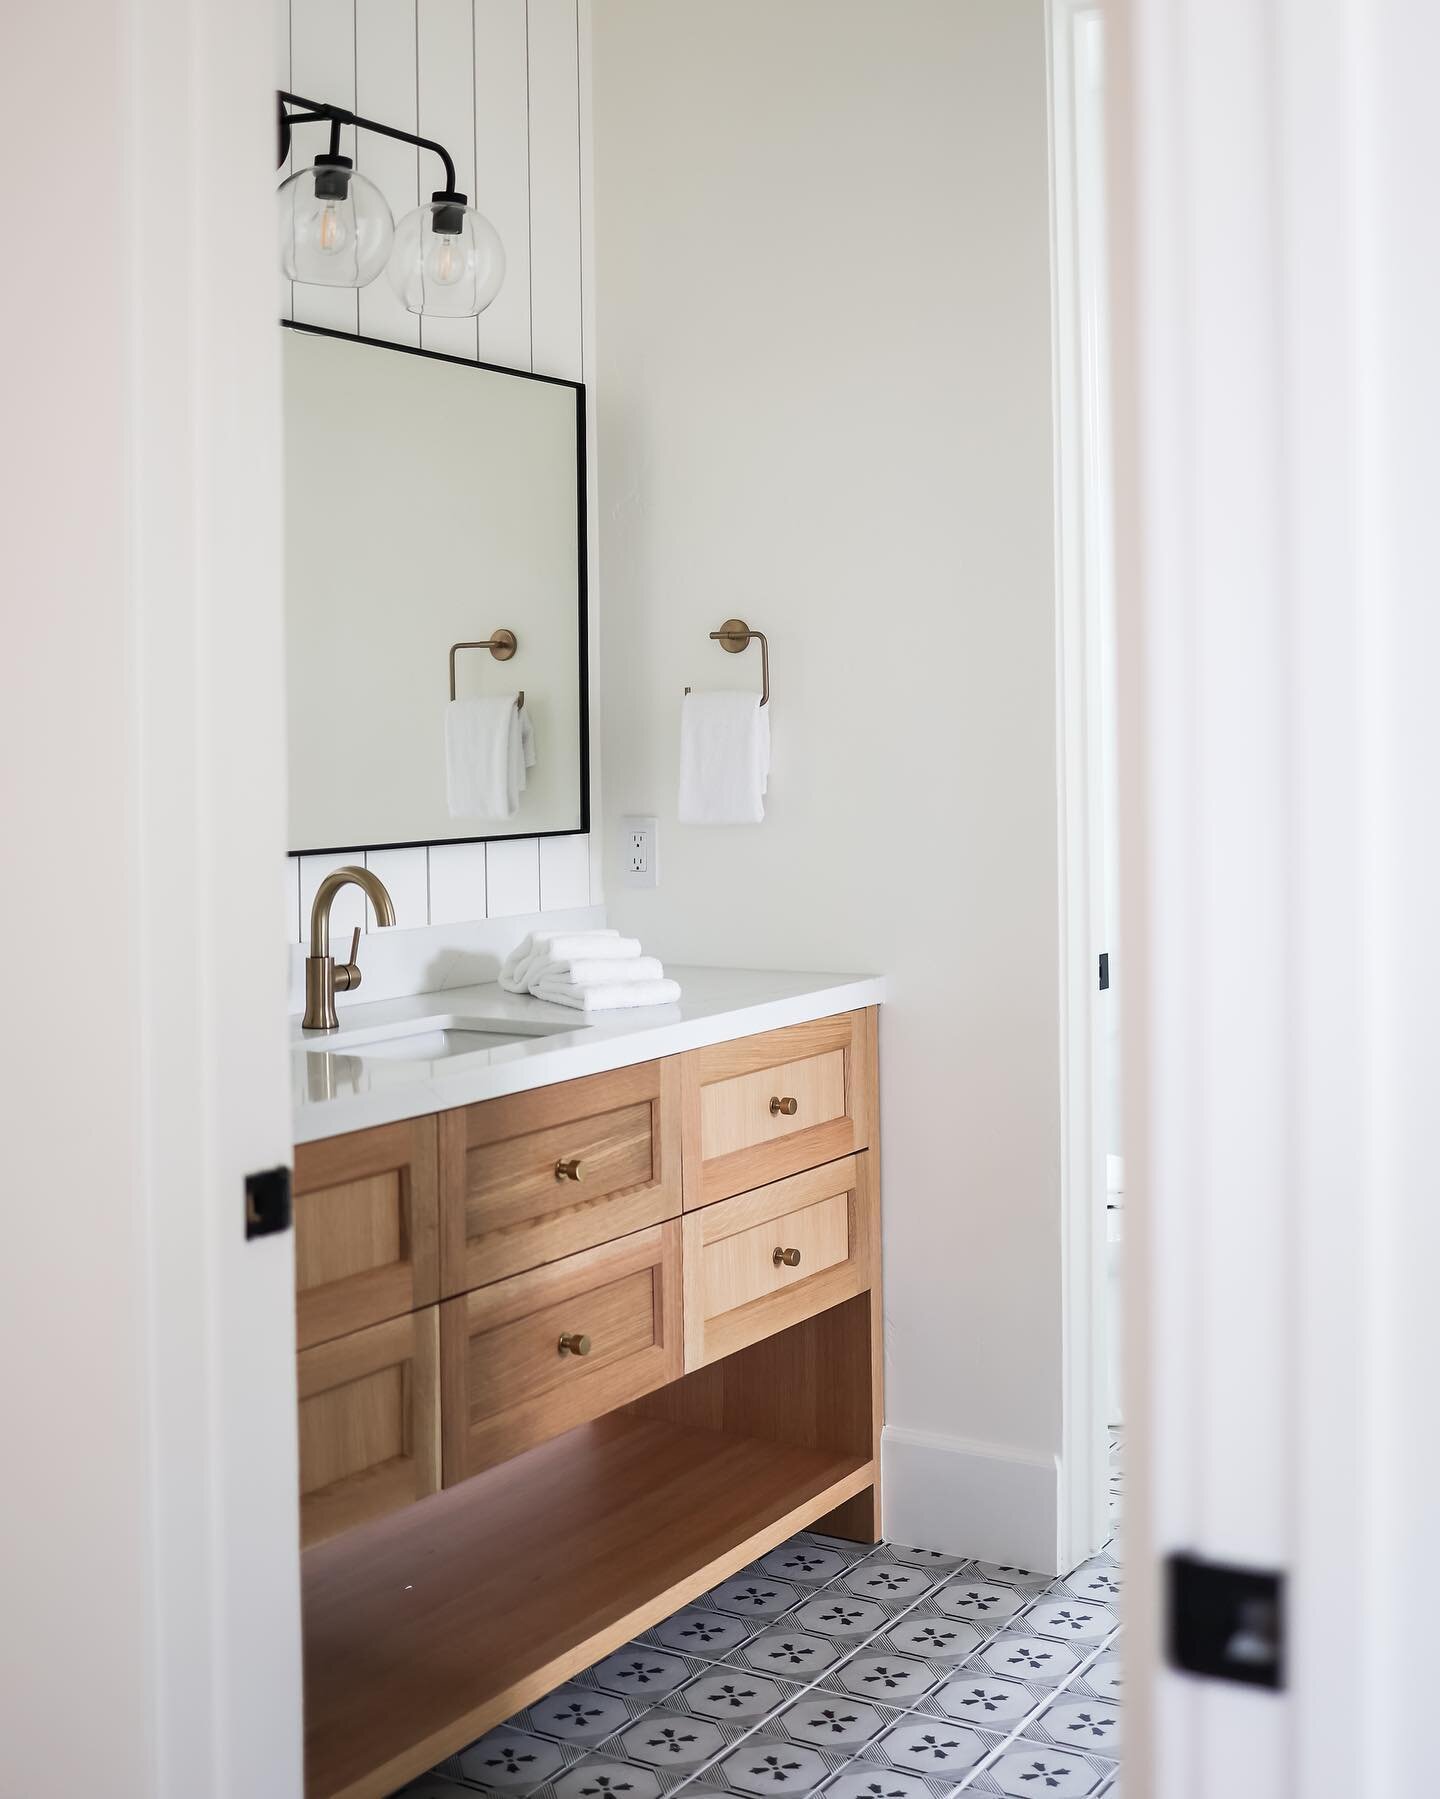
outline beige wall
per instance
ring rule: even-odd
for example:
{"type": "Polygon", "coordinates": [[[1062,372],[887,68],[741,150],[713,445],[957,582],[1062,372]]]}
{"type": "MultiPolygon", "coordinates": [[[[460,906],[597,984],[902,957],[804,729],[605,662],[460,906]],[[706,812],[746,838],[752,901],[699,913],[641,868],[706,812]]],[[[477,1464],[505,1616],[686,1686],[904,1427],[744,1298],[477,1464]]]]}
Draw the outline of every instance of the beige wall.
{"type": "Polygon", "coordinates": [[[954,1495],[959,1545],[1038,1559],[1053,1522],[1061,1374],[1055,672],[1046,52],[1041,0],[679,0],[607,0],[594,8],[595,286],[607,890],[613,919],[671,959],[888,973],[894,984],[883,1032],[889,1418],[899,1428],[890,1527],[935,1532],[914,1485],[954,1495]],[[733,612],[771,634],[775,770],[763,826],[704,830],[675,823],[676,739],[682,687],[759,683],[758,651],[731,661],[705,635],[733,612]],[[630,811],[659,813],[661,887],[637,893],[619,883],[616,819],[630,811]]]}

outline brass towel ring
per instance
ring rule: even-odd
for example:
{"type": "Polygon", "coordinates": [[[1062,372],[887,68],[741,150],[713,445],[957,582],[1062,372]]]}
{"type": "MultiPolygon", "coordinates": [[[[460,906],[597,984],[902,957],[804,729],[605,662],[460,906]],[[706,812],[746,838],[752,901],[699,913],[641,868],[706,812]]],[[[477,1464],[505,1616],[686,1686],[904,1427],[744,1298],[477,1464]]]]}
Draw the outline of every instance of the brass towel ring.
{"type": "MultiPolygon", "coordinates": [[[[743,651],[752,640],[760,642],[762,654],[762,687],[760,701],[762,707],[768,704],[770,693],[768,653],[768,642],[764,633],[752,630],[743,619],[732,618],[725,621],[720,630],[709,633],[709,640],[719,642],[728,653],[737,654],[743,651]]],[[[684,691],[688,695],[692,690],[687,686],[684,691]]]]}
{"type": "MultiPolygon", "coordinates": [[[[488,650],[497,661],[508,661],[516,654],[518,643],[515,632],[503,627],[486,640],[452,643],[449,652],[449,696],[452,703],[456,698],[456,677],[455,660],[457,652],[463,650],[488,650]]],[[[524,706],[525,692],[520,689],[516,701],[517,710],[524,706]]]]}

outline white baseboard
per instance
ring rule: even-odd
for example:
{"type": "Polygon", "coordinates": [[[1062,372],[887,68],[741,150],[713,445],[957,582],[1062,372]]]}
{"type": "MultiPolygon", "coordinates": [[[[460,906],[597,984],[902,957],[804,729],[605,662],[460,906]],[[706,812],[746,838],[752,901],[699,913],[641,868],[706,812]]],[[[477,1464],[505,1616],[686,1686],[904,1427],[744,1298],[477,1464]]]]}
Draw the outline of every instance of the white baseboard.
{"type": "Polygon", "coordinates": [[[897,1426],[885,1426],[882,1437],[883,1528],[886,1539],[1051,1574],[1058,1573],[1059,1478],[1056,1459],[1027,1456],[1006,1448],[945,1437],[897,1426]]]}

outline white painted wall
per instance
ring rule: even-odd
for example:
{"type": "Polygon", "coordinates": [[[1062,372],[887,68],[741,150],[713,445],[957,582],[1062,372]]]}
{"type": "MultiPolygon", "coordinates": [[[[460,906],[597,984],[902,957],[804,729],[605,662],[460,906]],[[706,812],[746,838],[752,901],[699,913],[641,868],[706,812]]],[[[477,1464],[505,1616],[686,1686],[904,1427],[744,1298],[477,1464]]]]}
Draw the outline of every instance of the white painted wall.
{"type": "MultiPolygon", "coordinates": [[[[506,283],[479,320],[421,320],[403,309],[384,276],[358,292],[279,282],[280,316],[573,380],[584,378],[582,349],[584,297],[582,189],[587,153],[581,121],[580,25],[574,0],[278,0],[276,82],[286,90],[338,104],[443,142],[454,157],[461,188],[499,230],[507,256],[506,283]]],[[[367,860],[392,891],[401,929],[520,917],[599,903],[600,867],[591,868],[588,837],[377,851],[367,860]]],[[[416,148],[346,131],[343,148],[385,193],[398,220],[441,184],[439,159],[416,148]]],[[[289,859],[284,872],[287,934],[292,945],[307,935],[310,897],[329,868],[368,859],[356,850],[330,856],[289,859]]],[[[349,888],[338,897],[331,918],[337,940],[355,925],[369,926],[361,894],[349,888]]],[[[301,166],[326,144],[324,127],[297,127],[289,166],[301,166]]],[[[598,746],[592,741],[592,816],[598,816],[598,746]]],[[[591,583],[592,652],[596,633],[597,596],[591,583]]],[[[594,740],[598,695],[592,690],[591,727],[594,740]]]]}
{"type": "Polygon", "coordinates": [[[889,973],[894,981],[882,1032],[889,1396],[887,1529],[903,1537],[1043,1565],[1055,1558],[1055,1465],[1061,1421],[1057,815],[1046,41],[1042,0],[726,0],[606,0],[593,11],[597,400],[599,426],[606,854],[614,877],[615,821],[629,811],[659,814],[661,887],[645,893],[609,881],[612,918],[669,958],[889,973]],[[675,817],[677,716],[683,687],[758,684],[758,656],[729,660],[705,636],[735,612],[771,635],[774,762],[765,824],[750,829],[680,828],[675,817]]]}

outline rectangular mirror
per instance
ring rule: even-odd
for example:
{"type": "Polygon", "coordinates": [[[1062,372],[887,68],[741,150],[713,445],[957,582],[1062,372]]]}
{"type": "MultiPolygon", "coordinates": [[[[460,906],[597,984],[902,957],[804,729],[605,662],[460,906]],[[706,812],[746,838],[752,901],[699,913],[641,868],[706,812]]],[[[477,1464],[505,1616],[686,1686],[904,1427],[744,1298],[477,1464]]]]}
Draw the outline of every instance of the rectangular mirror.
{"type": "Polygon", "coordinates": [[[289,752],[289,843],[292,854],[584,831],[588,826],[584,429],[584,387],[325,331],[287,325],[283,345],[289,752]],[[512,815],[454,814],[446,777],[452,646],[490,639],[502,630],[515,634],[515,654],[504,661],[479,648],[453,656],[457,697],[524,695],[534,755],[512,815]]]}

